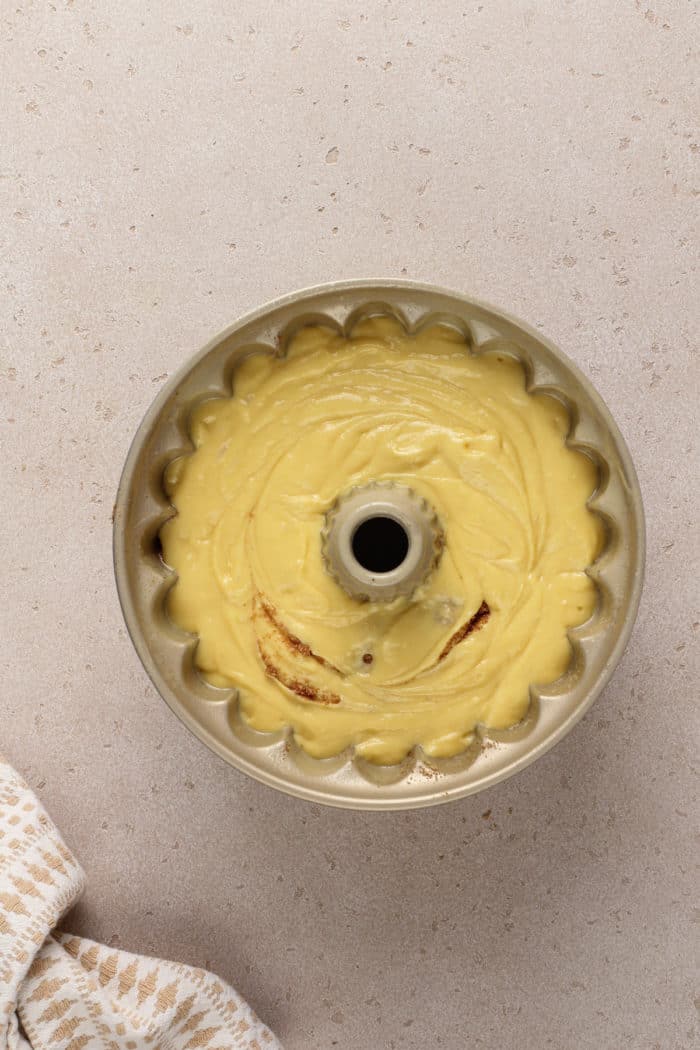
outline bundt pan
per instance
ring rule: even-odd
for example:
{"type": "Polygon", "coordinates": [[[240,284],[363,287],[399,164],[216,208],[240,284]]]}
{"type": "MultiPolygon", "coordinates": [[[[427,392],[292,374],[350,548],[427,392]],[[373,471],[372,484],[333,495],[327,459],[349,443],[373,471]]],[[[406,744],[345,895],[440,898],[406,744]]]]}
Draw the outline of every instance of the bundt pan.
{"type": "Polygon", "coordinates": [[[148,675],[173,711],[211,749],[235,767],[270,786],[305,799],[336,806],[369,809],[403,809],[441,803],[485,789],[530,764],[569,732],[592,704],[612,674],[629,637],[640,599],[644,560],[644,525],[640,490],[631,458],[613,418],[595,389],[561,351],[532,330],[499,311],[461,295],[410,281],[372,280],[330,284],[286,296],[246,316],[211,341],[166,384],[148,410],[129,451],[118,492],[114,520],[114,556],[117,587],[128,630],[148,675]],[[284,352],[286,341],[303,325],[322,322],[347,331],[360,317],[390,314],[411,330],[432,320],[450,324],[462,331],[475,354],[496,341],[522,360],[530,388],[545,389],[564,401],[570,416],[569,444],[587,452],[599,468],[599,484],[588,504],[603,518],[606,547],[589,571],[598,588],[598,610],[588,622],[570,632],[573,658],[566,675],[544,689],[532,688],[529,712],[523,721],[507,731],[478,731],[473,745],[457,758],[429,762],[418,747],[398,766],[382,767],[359,761],[349,752],[325,761],[311,758],[296,745],[289,731],[266,735],[252,730],[238,716],[236,691],[216,689],[199,677],[192,658],[198,640],[175,627],[165,615],[165,596],[175,577],[160,558],[159,529],[173,511],[162,485],[166,464],[193,449],[187,432],[191,409],[205,398],[230,394],[237,362],[253,351],[284,352]]]}

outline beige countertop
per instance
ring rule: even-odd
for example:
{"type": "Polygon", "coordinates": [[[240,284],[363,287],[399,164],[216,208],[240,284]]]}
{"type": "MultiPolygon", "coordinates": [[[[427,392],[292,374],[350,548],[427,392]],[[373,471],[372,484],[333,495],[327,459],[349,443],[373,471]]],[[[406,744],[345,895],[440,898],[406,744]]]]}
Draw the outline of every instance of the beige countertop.
{"type": "Polygon", "coordinates": [[[484,0],[480,3],[139,2],[15,1],[1,10],[0,440],[2,747],[42,796],[88,873],[88,891],[68,925],[97,939],[210,967],[235,984],[291,1050],[406,1050],[521,1047],[563,1050],[670,1050],[698,1045],[697,990],[692,983],[697,808],[692,764],[698,683],[697,491],[698,308],[694,293],[698,133],[692,122],[693,3],[484,0]],[[580,726],[540,762],[488,793],[440,808],[392,815],[333,811],[279,795],[225,766],[182,728],[148,683],[124,629],[112,578],[110,517],[121,466],[137,423],[164,379],[218,329],[273,296],[314,282],[367,275],[406,276],[454,287],[508,309],[556,340],[593,380],[619,421],[638,468],[648,516],[647,584],[633,640],[610,685],[580,726]]]}

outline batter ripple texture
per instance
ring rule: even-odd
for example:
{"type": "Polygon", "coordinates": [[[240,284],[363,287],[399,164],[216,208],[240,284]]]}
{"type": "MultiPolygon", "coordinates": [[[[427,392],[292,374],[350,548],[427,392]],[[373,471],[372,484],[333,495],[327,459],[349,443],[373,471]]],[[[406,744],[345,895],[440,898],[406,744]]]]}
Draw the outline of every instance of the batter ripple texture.
{"type": "Polygon", "coordinates": [[[592,616],[598,597],[587,571],[604,546],[601,519],[586,505],[598,482],[597,467],[587,455],[565,444],[570,422],[564,403],[549,393],[528,392],[522,363],[504,346],[473,354],[460,331],[438,323],[409,336],[395,320],[384,317],[361,321],[347,338],[324,326],[304,327],[293,337],[283,358],[266,352],[248,356],[235,370],[233,397],[203,401],[193,413],[190,431],[195,451],[170,463],[165,485],[176,513],[161,529],[163,558],[178,574],[167,600],[169,618],[199,639],[194,660],[201,674],[214,686],[238,688],[240,715],[254,730],[275,731],[289,725],[300,748],[320,759],[350,749],[372,763],[396,765],[418,744],[433,759],[457,755],[471,744],[477,726],[502,730],[520,722],[528,710],[530,686],[552,683],[568,669],[572,653],[567,631],[592,616]],[[321,552],[325,515],[343,492],[375,481],[408,485],[434,509],[443,527],[445,544],[437,568],[411,597],[380,604],[352,600],[327,572],[321,552]]]}

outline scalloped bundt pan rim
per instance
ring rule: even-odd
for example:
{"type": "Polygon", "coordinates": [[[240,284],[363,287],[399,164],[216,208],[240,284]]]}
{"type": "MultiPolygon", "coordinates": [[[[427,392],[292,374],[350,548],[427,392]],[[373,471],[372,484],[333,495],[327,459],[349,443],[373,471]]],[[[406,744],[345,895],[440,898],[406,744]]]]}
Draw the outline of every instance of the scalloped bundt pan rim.
{"type": "Polygon", "coordinates": [[[129,633],[146,669],[162,697],[193,732],[225,760],[263,782],[294,795],[333,805],[357,808],[398,809],[433,804],[476,792],[519,770],[546,751],[576,723],[602,689],[623,651],[636,614],[644,565],[644,526],[640,491],[628,450],[602,399],[564,354],[534,331],[497,310],[454,293],[412,282],[379,280],[338,283],[294,293],[245,317],[216,337],[163,388],[147,412],[128,453],[115,506],[114,555],[118,590],[129,633]],[[288,340],[300,325],[322,321],[348,333],[362,317],[391,313],[411,331],[437,321],[450,323],[463,332],[473,352],[495,349],[494,343],[505,341],[524,364],[529,389],[551,393],[563,400],[572,421],[567,443],[594,456],[601,465],[601,482],[588,504],[604,519],[609,540],[591,572],[600,592],[599,610],[591,620],[570,632],[573,664],[563,678],[540,690],[533,688],[530,710],[522,723],[507,731],[479,731],[475,745],[462,755],[445,762],[427,762],[418,749],[398,767],[375,768],[347,753],[321,762],[304,754],[287,732],[263,735],[247,728],[235,714],[235,694],[208,686],[194,671],[195,640],[167,622],[162,603],[175,575],[158,560],[153,542],[164,519],[173,513],[162,484],[166,463],[193,450],[188,424],[193,407],[207,397],[229,395],[236,364],[251,352],[284,353],[288,340]]]}

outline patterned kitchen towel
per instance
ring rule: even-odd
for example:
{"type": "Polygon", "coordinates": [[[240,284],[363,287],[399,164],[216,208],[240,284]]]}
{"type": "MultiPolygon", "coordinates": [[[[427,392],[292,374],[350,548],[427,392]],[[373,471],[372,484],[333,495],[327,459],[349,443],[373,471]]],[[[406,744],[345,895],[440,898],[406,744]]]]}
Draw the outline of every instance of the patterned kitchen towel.
{"type": "Polygon", "coordinates": [[[31,790],[0,755],[0,1050],[210,1050],[282,1050],[276,1038],[232,988],[203,970],[119,951],[54,930],[59,920],[81,894],[85,881],[83,872],[31,790]]]}

